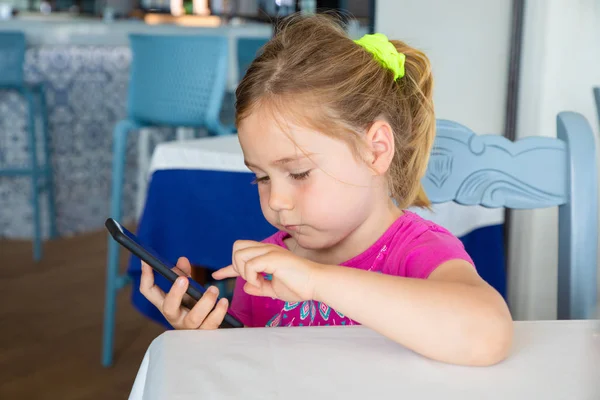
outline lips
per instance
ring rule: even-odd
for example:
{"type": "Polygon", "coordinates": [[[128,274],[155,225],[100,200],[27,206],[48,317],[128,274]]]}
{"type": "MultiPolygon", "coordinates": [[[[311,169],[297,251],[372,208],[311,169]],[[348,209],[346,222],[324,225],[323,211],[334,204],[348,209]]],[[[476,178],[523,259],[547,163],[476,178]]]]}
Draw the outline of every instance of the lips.
{"type": "Polygon", "coordinates": [[[284,228],[289,231],[293,231],[296,232],[300,230],[301,225],[284,225],[284,228]]]}

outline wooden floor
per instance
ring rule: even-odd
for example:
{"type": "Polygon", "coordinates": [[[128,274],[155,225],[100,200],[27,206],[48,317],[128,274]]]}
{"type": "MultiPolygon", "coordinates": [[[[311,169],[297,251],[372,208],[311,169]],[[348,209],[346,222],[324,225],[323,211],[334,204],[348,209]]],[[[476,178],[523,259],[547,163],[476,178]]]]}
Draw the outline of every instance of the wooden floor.
{"type": "Polygon", "coordinates": [[[31,242],[0,240],[0,365],[0,399],[126,399],[146,350],[151,341],[162,332],[163,328],[147,320],[134,310],[129,301],[129,288],[119,294],[117,310],[116,358],[113,368],[104,369],[100,364],[107,236],[104,231],[92,234],[46,242],[44,258],[38,265],[32,261],[31,242]]]}

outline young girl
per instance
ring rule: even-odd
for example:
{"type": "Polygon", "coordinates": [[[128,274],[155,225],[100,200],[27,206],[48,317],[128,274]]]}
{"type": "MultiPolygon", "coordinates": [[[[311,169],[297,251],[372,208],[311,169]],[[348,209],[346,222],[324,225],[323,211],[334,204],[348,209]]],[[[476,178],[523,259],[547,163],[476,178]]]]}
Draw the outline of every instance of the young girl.
{"type": "MultiPolygon", "coordinates": [[[[431,68],[425,54],[399,41],[389,41],[383,34],[368,35],[355,42],[329,17],[319,16],[289,18],[253,63],[237,89],[236,120],[246,165],[255,173],[263,215],[279,232],[261,242],[240,240],[233,245],[232,264],[212,274],[217,279],[238,277],[230,312],[249,327],[363,324],[425,356],[446,362],[470,365],[490,365],[503,359],[508,353],[512,336],[512,320],[503,298],[480,278],[460,241],[444,229],[406,210],[410,206],[428,207],[429,202],[419,182],[424,175],[435,134],[431,68]]],[[[143,266],[140,290],[159,309],[176,329],[216,329],[229,308],[225,298],[215,305],[218,292],[213,286],[193,308],[183,306],[187,280],[181,277],[166,296],[155,284],[149,266],[143,266]]],[[[177,265],[189,273],[189,262],[182,257],[177,265]]]]}

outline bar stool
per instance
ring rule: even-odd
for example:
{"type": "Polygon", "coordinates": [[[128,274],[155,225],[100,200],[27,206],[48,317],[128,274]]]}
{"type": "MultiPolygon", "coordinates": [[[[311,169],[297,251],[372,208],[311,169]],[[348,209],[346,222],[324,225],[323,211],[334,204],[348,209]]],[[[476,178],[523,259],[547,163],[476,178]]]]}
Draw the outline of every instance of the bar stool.
{"type": "MultiPolygon", "coordinates": [[[[179,35],[148,35],[134,34],[129,36],[132,53],[128,99],[128,117],[116,124],[113,134],[113,156],[111,205],[110,216],[120,222],[122,215],[122,195],[126,154],[126,143],[129,132],[155,126],[198,128],[204,128],[212,135],[221,135],[234,133],[234,128],[220,124],[219,114],[226,88],[228,57],[228,41],[226,37],[217,36],[179,35]]],[[[112,365],[117,292],[131,281],[127,275],[119,273],[119,246],[109,235],[107,266],[107,273],[103,336],[102,363],[106,367],[112,365]]]]}
{"type": "Polygon", "coordinates": [[[0,176],[17,177],[28,177],[31,181],[31,201],[33,209],[33,257],[36,262],[42,259],[42,217],[40,207],[40,195],[45,192],[48,203],[49,233],[50,238],[55,238],[57,234],[55,212],[55,203],[49,138],[47,126],[47,117],[45,93],[43,84],[31,84],[25,83],[23,70],[25,58],[26,44],[26,38],[22,32],[14,31],[0,32],[0,90],[15,90],[23,96],[27,104],[28,128],[28,142],[29,162],[25,165],[6,165],[0,148],[0,176]],[[38,138],[37,127],[41,132],[43,159],[41,165],[38,156],[38,138]]]}

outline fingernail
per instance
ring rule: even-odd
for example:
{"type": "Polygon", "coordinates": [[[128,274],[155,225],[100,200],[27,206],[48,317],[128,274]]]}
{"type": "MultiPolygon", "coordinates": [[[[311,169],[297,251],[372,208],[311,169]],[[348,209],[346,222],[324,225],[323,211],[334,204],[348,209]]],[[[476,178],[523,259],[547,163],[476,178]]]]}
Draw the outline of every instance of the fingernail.
{"type": "Polygon", "coordinates": [[[185,284],[186,279],[184,278],[178,278],[177,281],[179,282],[177,282],[179,286],[184,286],[185,284]]]}
{"type": "Polygon", "coordinates": [[[208,293],[209,292],[213,294],[217,294],[218,293],[218,289],[214,286],[210,286],[208,289],[208,293]]]}

